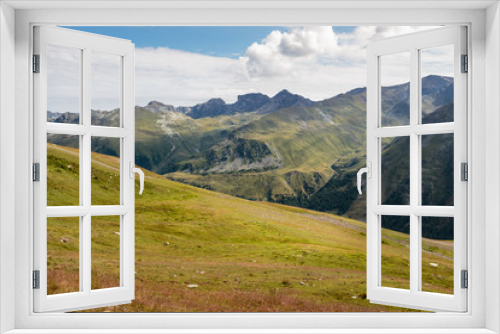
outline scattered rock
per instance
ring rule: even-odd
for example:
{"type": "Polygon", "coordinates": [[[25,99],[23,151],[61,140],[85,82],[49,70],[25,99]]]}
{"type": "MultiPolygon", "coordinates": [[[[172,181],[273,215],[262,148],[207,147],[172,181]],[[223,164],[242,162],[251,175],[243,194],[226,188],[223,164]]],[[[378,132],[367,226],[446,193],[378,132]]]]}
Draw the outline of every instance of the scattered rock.
{"type": "Polygon", "coordinates": [[[59,240],[63,243],[68,243],[69,242],[69,238],[62,238],[59,240]]]}
{"type": "Polygon", "coordinates": [[[436,263],[428,263],[433,267],[438,267],[438,264],[436,263]]]}
{"type": "Polygon", "coordinates": [[[205,274],[205,271],[201,270],[203,271],[200,271],[200,274],[205,274]]]}
{"type": "Polygon", "coordinates": [[[164,242],[164,245],[169,245],[169,242],[164,242]]]}
{"type": "Polygon", "coordinates": [[[303,286],[310,286],[306,283],[301,281],[299,284],[303,286]]]}
{"type": "Polygon", "coordinates": [[[356,299],[358,297],[356,295],[352,295],[352,299],[356,299]]]}
{"type": "Polygon", "coordinates": [[[120,235],[120,232],[113,232],[117,235],[120,235]]]}
{"type": "Polygon", "coordinates": [[[186,286],[189,288],[196,288],[200,287],[196,284],[190,284],[186,286]]]}

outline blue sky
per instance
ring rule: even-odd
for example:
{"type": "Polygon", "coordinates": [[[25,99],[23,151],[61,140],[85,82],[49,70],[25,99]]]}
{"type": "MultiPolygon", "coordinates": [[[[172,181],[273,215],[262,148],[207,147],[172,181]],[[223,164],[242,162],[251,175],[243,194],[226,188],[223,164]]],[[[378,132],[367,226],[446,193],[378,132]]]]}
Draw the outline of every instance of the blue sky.
{"type": "MultiPolygon", "coordinates": [[[[236,58],[244,55],[245,51],[252,43],[261,41],[274,30],[284,32],[289,30],[289,27],[269,26],[237,26],[233,27],[221,26],[206,26],[202,27],[186,26],[166,26],[144,27],[131,26],[123,27],[95,26],[72,26],[67,28],[120,38],[131,40],[137,48],[151,47],[155,48],[159,47],[163,47],[208,55],[212,56],[236,58]]],[[[355,27],[333,27],[334,31],[338,33],[352,32],[355,27]]]]}

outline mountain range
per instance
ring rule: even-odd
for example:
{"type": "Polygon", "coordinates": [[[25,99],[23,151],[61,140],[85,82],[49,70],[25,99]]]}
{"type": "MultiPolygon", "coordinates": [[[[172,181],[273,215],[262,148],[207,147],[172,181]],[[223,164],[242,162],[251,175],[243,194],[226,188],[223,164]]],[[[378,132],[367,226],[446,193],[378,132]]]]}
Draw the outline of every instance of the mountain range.
{"type": "Polygon", "coordinates": [[[314,102],[299,95],[293,94],[286,90],[283,90],[272,97],[259,93],[252,93],[238,96],[236,103],[228,104],[223,100],[219,98],[214,98],[191,107],[176,107],[156,101],[152,101],[144,108],[157,113],[172,112],[172,111],[184,114],[194,119],[209,117],[215,117],[223,115],[233,115],[239,113],[243,113],[254,112],[258,114],[267,114],[272,113],[280,109],[288,107],[306,107],[314,105],[314,102]]]}
{"type": "MultiPolygon", "coordinates": [[[[355,175],[358,169],[365,166],[366,116],[366,88],[358,88],[322,101],[313,101],[285,90],[272,97],[258,93],[240,95],[235,103],[229,104],[218,97],[192,107],[176,107],[153,100],[144,107],[136,106],[136,164],[173,180],[248,199],[275,202],[343,215],[364,221],[365,211],[364,196],[358,196],[355,185],[355,175]]],[[[424,123],[453,121],[453,78],[432,75],[422,78],[422,118],[424,123]]],[[[429,177],[428,197],[444,202],[449,201],[449,190],[442,190],[446,185],[439,180],[450,172],[450,151],[450,140],[436,140],[430,137],[422,142],[430,160],[439,156],[440,168],[425,171],[429,177]]],[[[382,88],[382,122],[383,126],[409,124],[409,83],[399,85],[382,88]]],[[[404,200],[408,181],[407,176],[402,171],[395,174],[388,172],[384,197],[404,200]]],[[[405,138],[395,138],[391,141],[383,142],[383,157],[390,158],[394,167],[406,166],[405,138]]],[[[92,111],[92,123],[96,125],[117,126],[119,117],[119,110],[107,111],[92,111]]],[[[110,140],[93,141],[93,150],[102,153],[118,155],[119,150],[110,140]]],[[[76,114],[67,113],[59,114],[48,112],[48,122],[75,122],[76,114]]],[[[78,145],[63,135],[49,135],[49,142],[71,146],[78,145]]],[[[438,230],[435,235],[448,237],[438,230]]],[[[401,230],[396,223],[392,228],[401,230]]]]}

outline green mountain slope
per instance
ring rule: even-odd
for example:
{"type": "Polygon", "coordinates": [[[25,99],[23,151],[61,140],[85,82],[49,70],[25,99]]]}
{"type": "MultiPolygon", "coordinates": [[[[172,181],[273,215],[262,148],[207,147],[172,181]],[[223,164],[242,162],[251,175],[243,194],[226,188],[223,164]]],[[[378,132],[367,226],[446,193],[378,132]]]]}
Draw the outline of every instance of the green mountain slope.
{"type": "MultiPolygon", "coordinates": [[[[136,107],[136,163],[142,167],[176,181],[252,200],[263,200],[345,215],[360,219],[365,215],[364,199],[358,197],[355,185],[355,175],[358,169],[364,166],[365,154],[366,106],[366,88],[359,88],[323,101],[313,102],[285,91],[270,99],[261,94],[249,94],[238,97],[238,102],[230,106],[225,104],[222,111],[209,104],[196,107],[176,108],[153,101],[145,107],[136,107]],[[189,116],[192,110],[196,110],[196,119],[189,116]],[[293,105],[287,108],[278,108],[284,105],[293,105]]],[[[453,120],[453,113],[435,113],[453,100],[453,78],[429,76],[422,79],[423,109],[424,122],[441,122],[453,120]]],[[[394,125],[407,124],[409,112],[408,107],[408,84],[382,88],[383,123],[394,125]]],[[[98,138],[92,142],[93,151],[118,156],[119,145],[106,138],[98,138]]],[[[111,112],[93,111],[93,124],[114,125],[118,115],[116,110],[111,112]]],[[[49,142],[77,147],[78,141],[76,137],[70,138],[58,135],[50,135],[49,142]]],[[[402,196],[402,191],[396,189],[400,180],[392,179],[385,181],[387,196],[402,196]]],[[[394,161],[402,160],[397,153],[400,146],[387,142],[386,160],[392,155],[394,161]]],[[[72,119],[72,115],[48,113],[50,120],[64,122],[72,119]]],[[[446,193],[430,195],[438,196],[440,201],[445,201],[446,193]]],[[[395,164],[395,172],[401,173],[399,166],[395,164]]]]}
{"type": "MultiPolygon", "coordinates": [[[[136,195],[136,298],[131,304],[99,309],[95,311],[139,312],[321,312],[401,311],[401,309],[371,304],[365,298],[366,279],[365,272],[365,223],[324,213],[264,202],[250,201],[170,181],[159,175],[146,171],[145,190],[143,196],[136,195]]],[[[78,288],[78,218],[74,224],[70,218],[49,218],[48,243],[49,293],[71,292],[78,288]]],[[[93,255],[92,284],[94,288],[117,285],[118,269],[116,260],[119,224],[114,223],[113,217],[92,217],[93,255]]],[[[78,150],[71,148],[48,144],[49,205],[59,205],[64,198],[67,203],[78,202],[78,150]]],[[[450,292],[450,280],[453,276],[449,246],[425,239],[426,262],[423,266],[425,281],[429,290],[450,292]]],[[[107,203],[117,196],[119,160],[114,157],[93,153],[92,158],[93,202],[107,203]]],[[[398,254],[408,252],[407,235],[391,231],[384,231],[384,265],[387,269],[385,277],[394,286],[404,286],[408,280],[408,260],[398,254]]]]}
{"type": "MultiPolygon", "coordinates": [[[[453,176],[456,172],[453,167],[454,159],[454,153],[453,134],[422,135],[422,205],[453,206],[454,192],[453,176]]],[[[357,194],[356,185],[356,174],[358,170],[366,165],[366,156],[350,159],[342,164],[336,163],[332,167],[339,170],[339,174],[332,177],[329,182],[311,197],[312,198],[303,205],[313,210],[332,212],[361,220],[366,220],[366,196],[357,194]]],[[[382,155],[382,203],[389,205],[409,205],[409,138],[401,137],[384,143],[382,155]]],[[[447,220],[436,218],[433,225],[429,224],[423,227],[423,233],[428,237],[439,239],[453,239],[453,230],[447,220]]],[[[434,111],[423,118],[423,123],[435,123],[448,121],[453,119],[453,102],[434,111]]],[[[406,225],[401,223],[401,219],[392,219],[387,222],[386,227],[402,232],[406,231],[406,225]]]]}
{"type": "Polygon", "coordinates": [[[237,146],[240,140],[260,144],[262,149],[256,150],[253,159],[249,159],[235,150],[231,150],[223,159],[208,160],[205,152],[198,157],[182,163],[178,172],[168,174],[168,178],[250,199],[266,200],[292,204],[310,196],[323,186],[334,173],[330,164],[341,156],[353,156],[364,147],[365,95],[340,95],[334,98],[317,103],[314,107],[302,108],[286,108],[256,119],[236,128],[228,135],[223,147],[226,152],[228,146],[237,146]]]}

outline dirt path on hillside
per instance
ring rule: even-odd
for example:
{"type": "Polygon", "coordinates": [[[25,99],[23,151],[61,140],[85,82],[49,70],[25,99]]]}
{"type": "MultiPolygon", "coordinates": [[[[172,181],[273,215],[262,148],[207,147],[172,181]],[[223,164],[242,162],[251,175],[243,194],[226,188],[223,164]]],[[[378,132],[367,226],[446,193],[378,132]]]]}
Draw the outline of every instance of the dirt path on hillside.
{"type": "MultiPolygon", "coordinates": [[[[361,232],[365,232],[365,229],[359,227],[348,223],[343,221],[328,217],[322,216],[318,216],[311,214],[305,214],[297,213],[300,215],[312,219],[325,222],[331,223],[335,225],[344,227],[361,232]]],[[[428,245],[433,246],[445,250],[453,250],[453,245],[448,242],[439,240],[424,239],[428,245]]],[[[450,257],[438,252],[434,252],[423,249],[422,252],[439,257],[445,259],[450,259],[450,257]]],[[[389,238],[392,241],[398,243],[403,244],[409,248],[409,244],[405,244],[398,241],[397,239],[389,238]]]]}
{"type": "MultiPolygon", "coordinates": [[[[52,147],[57,150],[65,152],[74,156],[79,157],[79,152],[75,152],[71,150],[65,149],[64,147],[57,145],[53,145],[52,147]]],[[[115,171],[120,172],[120,169],[107,164],[96,160],[95,159],[91,159],[92,162],[97,164],[115,171]]]]}
{"type": "Polygon", "coordinates": [[[344,221],[324,216],[311,214],[303,213],[296,213],[307,218],[330,223],[335,225],[344,227],[361,232],[365,232],[365,229],[362,228],[349,223],[344,221]]]}
{"type": "MultiPolygon", "coordinates": [[[[117,172],[120,173],[120,169],[105,163],[92,158],[91,160],[93,164],[94,163],[117,172]]],[[[62,151],[69,154],[74,156],[79,157],[79,152],[75,152],[71,150],[67,149],[62,146],[56,145],[52,145],[51,147],[60,151],[62,151]]],[[[145,178],[153,179],[153,177],[151,176],[145,175],[145,178]]],[[[114,158],[119,159],[118,157],[114,157],[114,158]]]]}

